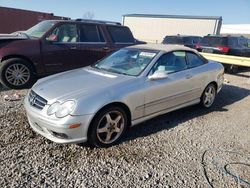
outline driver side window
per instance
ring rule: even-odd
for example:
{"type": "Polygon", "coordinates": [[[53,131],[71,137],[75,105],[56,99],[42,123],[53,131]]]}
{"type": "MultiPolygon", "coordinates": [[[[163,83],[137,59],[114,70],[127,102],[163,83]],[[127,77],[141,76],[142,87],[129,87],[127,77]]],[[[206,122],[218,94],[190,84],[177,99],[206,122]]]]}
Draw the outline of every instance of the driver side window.
{"type": "Polygon", "coordinates": [[[75,24],[64,24],[62,25],[61,25],[54,29],[50,36],[52,36],[56,37],[58,43],[59,42],[67,43],[72,42],[77,42],[77,28],[75,24]]]}
{"type": "Polygon", "coordinates": [[[158,59],[153,68],[152,73],[154,73],[158,71],[163,71],[169,74],[170,73],[172,73],[180,71],[187,69],[187,65],[185,56],[185,52],[183,51],[175,51],[163,55],[158,59]]]}

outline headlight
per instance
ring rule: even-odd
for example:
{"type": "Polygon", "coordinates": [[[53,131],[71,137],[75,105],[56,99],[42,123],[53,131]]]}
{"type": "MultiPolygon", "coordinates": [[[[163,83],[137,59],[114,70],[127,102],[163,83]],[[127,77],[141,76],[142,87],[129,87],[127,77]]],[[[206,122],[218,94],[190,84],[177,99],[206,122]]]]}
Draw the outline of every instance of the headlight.
{"type": "Polygon", "coordinates": [[[49,107],[47,111],[48,116],[49,115],[53,115],[54,114],[59,110],[60,104],[59,102],[56,102],[51,105],[49,107]]]}
{"type": "Polygon", "coordinates": [[[58,102],[53,103],[48,109],[47,112],[48,115],[52,115],[54,114],[57,116],[55,117],[61,118],[66,116],[70,114],[74,109],[76,105],[75,101],[71,100],[64,102],[61,104],[58,102]]]}

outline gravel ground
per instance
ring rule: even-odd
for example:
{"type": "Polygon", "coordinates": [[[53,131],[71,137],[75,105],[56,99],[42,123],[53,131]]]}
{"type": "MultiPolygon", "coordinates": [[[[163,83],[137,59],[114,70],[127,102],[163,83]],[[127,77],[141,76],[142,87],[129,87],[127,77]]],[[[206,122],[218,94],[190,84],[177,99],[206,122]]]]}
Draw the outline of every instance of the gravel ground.
{"type": "Polygon", "coordinates": [[[250,78],[250,72],[244,72],[237,75],[225,75],[228,82],[217,97],[214,106],[208,110],[202,109],[198,106],[193,106],[161,116],[129,129],[121,144],[107,149],[91,149],[86,146],[55,144],[32,131],[28,124],[24,109],[21,101],[5,101],[3,96],[18,93],[23,97],[27,90],[17,91],[0,89],[0,187],[239,187],[250,187],[250,78]]]}

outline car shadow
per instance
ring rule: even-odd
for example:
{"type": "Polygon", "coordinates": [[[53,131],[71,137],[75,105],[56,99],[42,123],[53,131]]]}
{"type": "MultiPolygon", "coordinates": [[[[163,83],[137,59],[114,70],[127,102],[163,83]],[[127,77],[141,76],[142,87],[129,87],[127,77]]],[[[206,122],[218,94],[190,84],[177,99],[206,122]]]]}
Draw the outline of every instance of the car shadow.
{"type": "Polygon", "coordinates": [[[177,126],[182,123],[192,119],[198,117],[208,114],[211,112],[222,111],[228,111],[227,106],[239,101],[250,95],[250,90],[231,85],[224,85],[222,90],[217,96],[215,102],[211,108],[207,109],[203,108],[199,105],[196,105],[188,107],[175,111],[159,116],[147,121],[132,127],[126,132],[121,142],[132,140],[141,137],[145,137],[163,130],[168,130],[172,128],[177,126]]]}
{"type": "Polygon", "coordinates": [[[10,90],[10,89],[4,86],[0,83],[0,93],[4,91],[6,91],[10,90]]]}

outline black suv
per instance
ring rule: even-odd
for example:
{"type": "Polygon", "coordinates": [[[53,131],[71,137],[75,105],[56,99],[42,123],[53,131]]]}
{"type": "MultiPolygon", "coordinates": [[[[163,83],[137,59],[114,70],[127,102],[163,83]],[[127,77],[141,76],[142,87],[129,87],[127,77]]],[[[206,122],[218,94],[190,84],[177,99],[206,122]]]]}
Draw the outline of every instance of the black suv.
{"type": "Polygon", "coordinates": [[[89,65],[101,59],[107,55],[121,48],[131,45],[142,43],[134,38],[129,28],[120,24],[121,23],[93,20],[84,20],[78,19],[76,20],[51,20],[43,21],[26,31],[20,32],[16,32],[12,34],[0,35],[0,82],[10,88],[19,89],[28,87],[32,85],[36,79],[36,78],[89,65]]]}
{"type": "Polygon", "coordinates": [[[172,36],[166,36],[163,41],[162,43],[165,44],[177,44],[186,46],[191,48],[195,48],[196,46],[202,38],[203,37],[197,36],[192,36],[178,35],[174,35],[172,36]]]}
{"type": "MultiPolygon", "coordinates": [[[[210,53],[221,54],[237,56],[246,57],[250,57],[250,50],[249,41],[250,40],[245,37],[241,36],[219,36],[209,35],[203,37],[199,44],[196,45],[196,49],[201,52],[210,53]]],[[[238,69],[238,65],[225,65],[224,63],[225,69],[226,71],[230,73],[236,73],[238,69]]]]}

